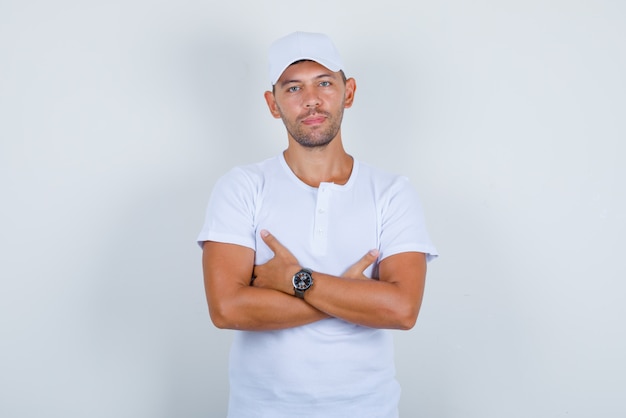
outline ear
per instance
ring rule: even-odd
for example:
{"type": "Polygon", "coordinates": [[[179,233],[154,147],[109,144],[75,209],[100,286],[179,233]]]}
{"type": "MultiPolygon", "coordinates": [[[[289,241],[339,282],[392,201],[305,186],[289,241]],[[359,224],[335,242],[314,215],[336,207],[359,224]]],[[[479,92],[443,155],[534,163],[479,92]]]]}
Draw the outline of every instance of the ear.
{"type": "Polygon", "coordinates": [[[346,108],[350,108],[352,106],[354,99],[356,88],[356,82],[354,78],[349,78],[346,80],[346,84],[345,89],[346,87],[345,96],[345,103],[344,107],[346,108]]]}
{"type": "Polygon", "coordinates": [[[271,91],[266,91],[264,94],[265,99],[269,109],[273,117],[277,119],[281,117],[276,102],[274,95],[271,91]]]}

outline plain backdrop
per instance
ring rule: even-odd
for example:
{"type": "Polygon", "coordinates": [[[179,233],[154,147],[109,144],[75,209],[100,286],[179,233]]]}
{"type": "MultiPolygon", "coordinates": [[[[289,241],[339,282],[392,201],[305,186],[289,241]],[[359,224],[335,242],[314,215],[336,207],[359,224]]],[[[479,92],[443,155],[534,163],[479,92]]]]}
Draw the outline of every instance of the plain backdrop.
{"type": "Polygon", "coordinates": [[[265,53],[272,40],[296,30],[326,32],[333,38],[358,86],[355,106],[346,112],[343,132],[347,151],[361,160],[409,177],[423,199],[429,230],[442,256],[430,265],[423,307],[415,329],[395,333],[398,375],[403,388],[401,416],[407,418],[625,417],[626,413],[625,239],[626,227],[625,147],[626,133],[626,2],[615,0],[342,1],[82,0],[0,0],[0,416],[8,418],[162,418],[225,417],[228,387],[226,367],[231,331],[216,329],[209,321],[202,282],[200,251],[195,241],[213,183],[230,167],[271,157],[287,146],[283,125],[269,115],[262,94],[269,87],[265,53]]]}

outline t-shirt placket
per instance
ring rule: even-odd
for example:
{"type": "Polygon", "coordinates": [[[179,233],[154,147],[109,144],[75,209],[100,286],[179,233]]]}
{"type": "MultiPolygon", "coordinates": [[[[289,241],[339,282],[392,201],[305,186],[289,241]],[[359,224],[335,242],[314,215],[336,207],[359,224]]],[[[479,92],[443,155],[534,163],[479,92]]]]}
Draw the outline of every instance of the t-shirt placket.
{"type": "Polygon", "coordinates": [[[321,183],[317,192],[317,197],[315,211],[313,238],[313,252],[318,255],[325,255],[327,251],[328,230],[329,218],[329,204],[332,191],[329,183],[321,183]]]}

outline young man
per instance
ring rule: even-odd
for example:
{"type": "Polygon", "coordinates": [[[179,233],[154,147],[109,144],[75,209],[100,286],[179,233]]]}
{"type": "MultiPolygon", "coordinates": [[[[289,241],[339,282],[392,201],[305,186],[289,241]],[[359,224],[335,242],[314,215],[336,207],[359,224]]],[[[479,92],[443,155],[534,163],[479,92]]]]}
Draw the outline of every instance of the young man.
{"type": "Polygon", "coordinates": [[[341,58],[329,38],[321,34],[296,32],[274,42],[269,52],[271,90],[264,93],[271,115],[284,121],[289,145],[281,155],[252,165],[234,168],[217,182],[211,196],[204,226],[198,238],[203,247],[203,265],[207,300],[212,321],[217,327],[237,330],[231,351],[229,417],[396,417],[400,390],[395,377],[391,329],[411,329],[417,319],[424,289],[427,261],[437,254],[427,234],[419,199],[406,178],[386,173],[354,159],[343,148],[341,133],[342,112],[353,104],[356,88],[355,79],[345,78],[341,58]]]}

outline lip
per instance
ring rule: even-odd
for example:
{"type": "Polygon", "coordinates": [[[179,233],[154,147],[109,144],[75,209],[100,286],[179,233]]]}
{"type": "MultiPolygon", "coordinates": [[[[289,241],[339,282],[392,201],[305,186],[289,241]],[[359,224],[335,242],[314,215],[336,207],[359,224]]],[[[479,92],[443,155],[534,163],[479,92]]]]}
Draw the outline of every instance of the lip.
{"type": "Polygon", "coordinates": [[[326,117],[322,115],[312,115],[307,117],[302,120],[302,123],[306,125],[314,125],[323,123],[326,119],[326,117]]]}

